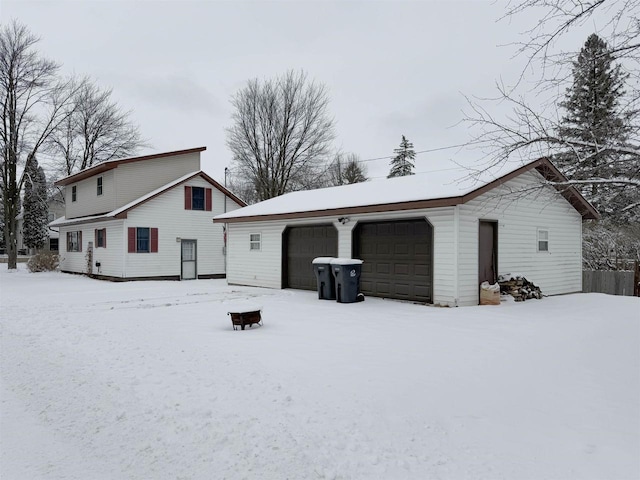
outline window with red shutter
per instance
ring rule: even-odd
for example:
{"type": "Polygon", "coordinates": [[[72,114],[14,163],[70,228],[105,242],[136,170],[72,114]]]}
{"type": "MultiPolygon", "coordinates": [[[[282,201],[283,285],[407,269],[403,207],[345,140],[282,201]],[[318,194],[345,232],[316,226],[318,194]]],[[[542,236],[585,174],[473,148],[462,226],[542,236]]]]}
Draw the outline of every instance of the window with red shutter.
{"type": "Polygon", "coordinates": [[[212,209],[212,189],[210,188],[206,188],[205,193],[205,210],[207,211],[211,211],[212,209]]]}
{"type": "Polygon", "coordinates": [[[136,228],[134,227],[129,227],[128,230],[128,252],[131,253],[135,253],[136,251],[136,228]]]}
{"type": "Polygon", "coordinates": [[[185,196],[184,201],[186,210],[191,210],[192,208],[192,190],[190,186],[185,186],[185,196]]]}
{"type": "Polygon", "coordinates": [[[157,253],[158,251],[158,228],[151,228],[151,250],[150,248],[151,253],[157,253]]]}

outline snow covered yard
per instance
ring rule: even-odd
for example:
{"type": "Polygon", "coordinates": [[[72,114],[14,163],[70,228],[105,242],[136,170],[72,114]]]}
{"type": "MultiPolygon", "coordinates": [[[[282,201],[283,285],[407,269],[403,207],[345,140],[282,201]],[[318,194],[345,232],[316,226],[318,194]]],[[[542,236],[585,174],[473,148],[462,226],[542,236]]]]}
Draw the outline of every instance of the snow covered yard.
{"type": "Polygon", "coordinates": [[[227,286],[224,281],[111,283],[57,273],[30,274],[22,268],[15,273],[0,269],[1,307],[1,371],[0,476],[4,479],[303,479],[340,478],[375,479],[636,479],[640,477],[640,301],[636,298],[584,294],[481,307],[442,309],[370,298],[364,303],[346,305],[317,300],[314,293],[227,286]],[[227,312],[231,304],[249,301],[263,306],[264,327],[233,332],[227,312]]]}

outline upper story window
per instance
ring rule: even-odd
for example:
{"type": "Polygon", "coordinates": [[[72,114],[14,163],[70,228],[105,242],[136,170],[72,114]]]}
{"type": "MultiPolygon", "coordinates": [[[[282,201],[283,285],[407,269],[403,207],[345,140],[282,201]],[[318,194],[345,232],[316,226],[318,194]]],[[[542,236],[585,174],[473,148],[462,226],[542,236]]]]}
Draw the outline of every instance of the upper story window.
{"type": "Polygon", "coordinates": [[[102,176],[97,178],[97,195],[99,196],[103,194],[103,178],[102,176]]]}
{"type": "Polygon", "coordinates": [[[549,252],[549,232],[547,229],[539,228],[537,231],[537,252],[549,252]]]}
{"type": "Polygon", "coordinates": [[[212,211],[212,189],[208,188],[191,186],[185,186],[184,202],[186,210],[212,211]]]}
{"type": "Polygon", "coordinates": [[[200,210],[205,211],[205,189],[202,187],[192,187],[192,210],[200,210]]]}
{"type": "Polygon", "coordinates": [[[250,234],[250,250],[255,251],[260,251],[261,249],[261,234],[259,233],[254,233],[250,234]]]}
{"type": "Polygon", "coordinates": [[[48,222],[50,222],[54,221],[56,217],[54,212],[48,212],[48,222]]]}
{"type": "Polygon", "coordinates": [[[77,198],[77,186],[75,185],[73,186],[72,187],[71,196],[72,202],[76,202],[77,198]]]}

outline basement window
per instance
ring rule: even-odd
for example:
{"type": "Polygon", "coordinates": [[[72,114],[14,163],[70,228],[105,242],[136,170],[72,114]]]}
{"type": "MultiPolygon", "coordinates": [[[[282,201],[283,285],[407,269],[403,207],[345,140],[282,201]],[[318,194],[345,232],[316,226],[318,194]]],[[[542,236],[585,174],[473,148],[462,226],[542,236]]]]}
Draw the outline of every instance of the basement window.
{"type": "Polygon", "coordinates": [[[549,233],[547,229],[538,228],[537,233],[537,252],[549,252],[549,233]]]}
{"type": "Polygon", "coordinates": [[[261,249],[261,234],[259,233],[252,233],[254,234],[250,234],[250,250],[253,251],[260,251],[261,249]]]}

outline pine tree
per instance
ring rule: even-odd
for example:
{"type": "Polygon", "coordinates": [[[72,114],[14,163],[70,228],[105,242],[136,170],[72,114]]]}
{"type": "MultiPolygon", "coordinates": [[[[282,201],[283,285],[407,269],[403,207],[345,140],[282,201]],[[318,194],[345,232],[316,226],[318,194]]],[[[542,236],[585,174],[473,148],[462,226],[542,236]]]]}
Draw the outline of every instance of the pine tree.
{"type": "Polygon", "coordinates": [[[415,166],[412,161],[415,159],[415,152],[413,148],[413,144],[406,139],[403,134],[399,149],[394,149],[395,156],[390,163],[391,169],[387,178],[397,177],[402,176],[413,175],[413,169],[415,166]]]}
{"type": "Polygon", "coordinates": [[[29,164],[24,190],[24,201],[23,232],[24,244],[29,248],[42,248],[45,244],[48,238],[47,226],[48,222],[47,190],[46,183],[46,178],[42,167],[39,167],[35,157],[29,164]]]}
{"type": "MultiPolygon", "coordinates": [[[[633,113],[624,111],[620,104],[624,94],[624,82],[628,76],[621,71],[621,65],[614,65],[614,59],[606,43],[594,33],[588,37],[573,66],[573,83],[567,90],[565,100],[559,105],[566,110],[566,114],[562,119],[559,134],[574,146],[572,150],[555,158],[556,163],[570,180],[612,179],[619,175],[632,166],[628,162],[637,163],[637,159],[629,159],[620,154],[608,153],[603,147],[613,144],[624,144],[630,132],[630,119],[633,113]]],[[[616,215],[615,199],[621,193],[619,187],[615,188],[604,184],[592,183],[582,189],[582,192],[604,216],[616,215]]]]}

